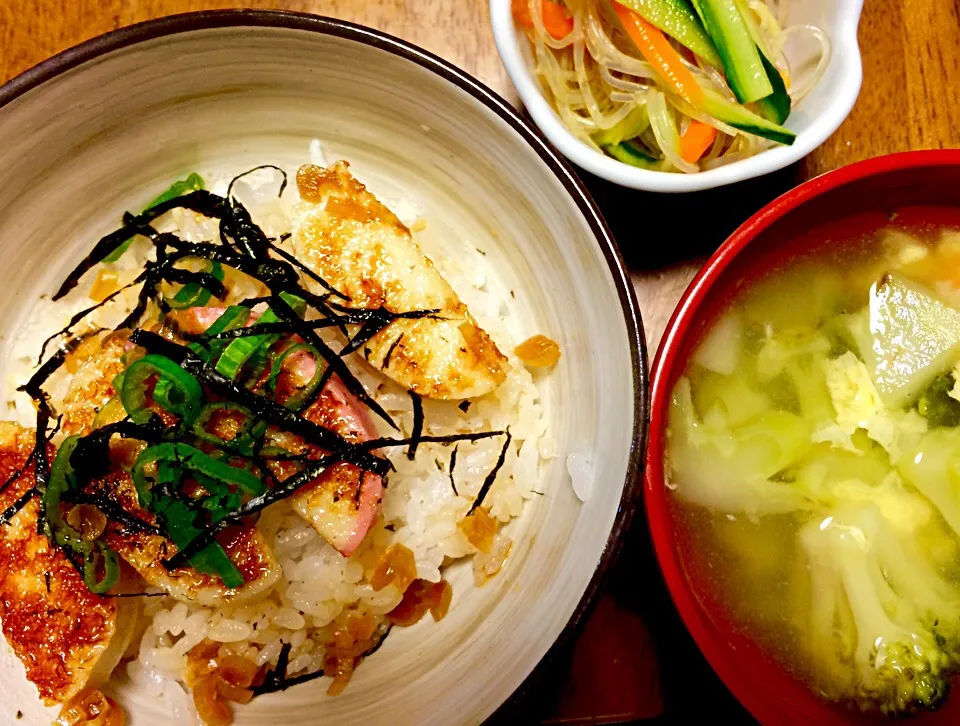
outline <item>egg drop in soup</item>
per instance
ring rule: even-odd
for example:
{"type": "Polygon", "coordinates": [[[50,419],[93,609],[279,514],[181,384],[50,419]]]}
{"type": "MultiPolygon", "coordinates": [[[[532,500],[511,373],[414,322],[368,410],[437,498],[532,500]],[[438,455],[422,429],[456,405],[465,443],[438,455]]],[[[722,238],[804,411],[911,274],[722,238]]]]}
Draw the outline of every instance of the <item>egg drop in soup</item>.
{"type": "Polygon", "coordinates": [[[960,227],[908,223],[896,217],[885,226],[850,240],[822,240],[759,276],[747,277],[727,298],[700,339],[671,394],[665,466],[673,519],[684,568],[704,608],[761,648],[823,699],[878,720],[941,709],[949,699],[949,684],[960,671],[960,227]]]}

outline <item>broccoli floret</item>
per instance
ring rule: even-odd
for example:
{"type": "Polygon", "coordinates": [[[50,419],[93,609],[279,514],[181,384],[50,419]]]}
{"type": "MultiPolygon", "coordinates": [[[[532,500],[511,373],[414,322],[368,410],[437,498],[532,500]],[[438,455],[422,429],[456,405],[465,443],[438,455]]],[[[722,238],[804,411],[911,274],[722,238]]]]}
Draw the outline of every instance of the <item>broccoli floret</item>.
{"type": "Polygon", "coordinates": [[[801,541],[811,576],[812,592],[810,654],[816,669],[826,679],[820,688],[830,698],[853,700],[863,711],[878,710],[889,716],[901,716],[939,708],[948,693],[950,676],[960,662],[957,647],[960,642],[960,600],[913,543],[910,530],[886,519],[878,507],[870,503],[840,510],[824,520],[812,522],[801,531],[801,541]]]}
{"type": "Polygon", "coordinates": [[[916,409],[927,421],[930,427],[952,427],[960,425],[960,402],[949,395],[955,384],[952,373],[947,372],[937,376],[920,395],[916,403],[916,409]]]}

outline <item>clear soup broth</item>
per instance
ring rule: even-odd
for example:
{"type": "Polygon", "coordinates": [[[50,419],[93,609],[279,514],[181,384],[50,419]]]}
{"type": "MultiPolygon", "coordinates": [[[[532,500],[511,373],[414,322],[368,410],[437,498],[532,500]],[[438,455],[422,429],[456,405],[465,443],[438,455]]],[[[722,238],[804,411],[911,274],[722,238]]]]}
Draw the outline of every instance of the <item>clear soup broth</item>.
{"type": "Polygon", "coordinates": [[[709,327],[672,392],[665,465],[681,558],[705,608],[757,643],[825,699],[878,717],[916,715],[942,707],[960,660],[960,227],[891,225],[842,244],[822,245],[741,286],[709,327]]]}

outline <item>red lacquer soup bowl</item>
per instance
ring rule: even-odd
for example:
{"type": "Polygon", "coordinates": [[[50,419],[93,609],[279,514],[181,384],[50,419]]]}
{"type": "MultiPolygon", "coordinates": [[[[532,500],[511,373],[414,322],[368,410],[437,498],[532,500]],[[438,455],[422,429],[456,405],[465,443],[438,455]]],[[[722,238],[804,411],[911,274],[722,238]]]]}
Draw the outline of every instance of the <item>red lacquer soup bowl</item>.
{"type": "MultiPolygon", "coordinates": [[[[892,218],[902,223],[960,226],[960,150],[908,152],[869,160],[825,174],[802,185],[772,202],[738,229],[707,262],[685,292],[667,328],[653,366],[651,412],[645,486],[646,511],[656,553],[668,587],[682,619],[712,667],[742,704],[763,724],[879,724],[879,717],[862,715],[824,701],[737,628],[734,619],[725,615],[724,603],[713,601],[683,557],[671,510],[670,494],[665,486],[663,461],[670,394],[702,336],[738,288],[784,261],[820,245],[842,244],[889,224],[892,218]]],[[[954,694],[939,711],[911,720],[910,724],[960,724],[960,688],[954,694]]]]}

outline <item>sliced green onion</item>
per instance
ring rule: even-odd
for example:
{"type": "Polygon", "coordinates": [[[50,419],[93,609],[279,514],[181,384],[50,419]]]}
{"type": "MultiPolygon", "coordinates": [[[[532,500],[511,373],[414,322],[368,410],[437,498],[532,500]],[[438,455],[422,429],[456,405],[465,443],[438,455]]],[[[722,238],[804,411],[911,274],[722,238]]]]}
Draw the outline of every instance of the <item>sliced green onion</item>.
{"type": "MultiPolygon", "coordinates": [[[[235,339],[224,349],[215,367],[216,371],[232,380],[236,379],[245,364],[260,349],[267,349],[279,339],[280,335],[268,335],[253,335],[235,339]]],[[[281,297],[297,312],[302,315],[305,302],[299,297],[285,293],[281,293],[281,297]]],[[[268,308],[253,325],[281,322],[280,318],[274,313],[272,309],[268,308]]]]}
{"type": "MultiPolygon", "coordinates": [[[[204,181],[197,173],[191,173],[186,179],[175,182],[174,184],[157,197],[146,207],[144,211],[176,197],[182,196],[190,192],[199,190],[204,188],[204,181]]],[[[123,242],[108,255],[104,258],[104,262],[111,263],[115,262],[125,253],[132,243],[133,239],[132,236],[123,242]]]]}
{"type": "Polygon", "coordinates": [[[146,465],[156,462],[164,462],[175,463],[179,468],[204,475],[223,483],[234,485],[247,493],[255,496],[265,492],[266,488],[261,479],[249,471],[228,465],[193,447],[182,443],[165,443],[148,447],[139,455],[132,471],[133,478],[139,494],[141,489],[149,490],[150,486],[144,471],[146,465]]]}
{"type": "Polygon", "coordinates": [[[125,372],[121,390],[121,398],[125,411],[135,423],[142,424],[149,422],[152,413],[147,404],[147,381],[154,376],[158,377],[153,394],[153,399],[169,412],[179,415],[187,425],[191,424],[199,410],[203,393],[199,382],[173,361],[165,357],[153,354],[149,354],[135,361],[125,372]]]}
{"type": "Polygon", "coordinates": [[[44,525],[47,536],[54,539],[59,544],[69,546],[75,550],[82,541],[80,534],[62,520],[60,505],[62,495],[72,487],[70,481],[73,475],[70,458],[81,437],[75,434],[63,440],[51,467],[49,479],[41,500],[44,516],[44,525]]]}
{"type": "Polygon", "coordinates": [[[85,541],[79,533],[63,520],[61,513],[61,501],[63,494],[73,487],[73,472],[70,459],[81,437],[77,435],[64,438],[51,468],[50,477],[42,499],[44,514],[44,529],[46,536],[59,546],[68,547],[82,558],[84,583],[90,591],[96,594],[102,594],[110,590],[119,579],[119,562],[116,552],[105,545],[101,540],[85,541]],[[97,578],[98,565],[102,562],[104,574],[102,579],[97,578]]]}
{"type": "Polygon", "coordinates": [[[282,402],[284,406],[293,410],[299,410],[305,402],[312,396],[322,379],[326,364],[320,352],[312,345],[301,343],[288,347],[276,357],[272,364],[270,376],[268,380],[269,391],[275,392],[278,378],[283,371],[284,362],[291,356],[300,352],[307,352],[313,357],[316,363],[316,368],[313,377],[303,386],[298,388],[296,393],[288,397],[286,401],[282,402]]]}
{"type": "Polygon", "coordinates": [[[85,555],[83,566],[83,577],[85,584],[90,591],[96,594],[103,594],[110,590],[118,581],[120,572],[119,563],[117,553],[108,547],[102,541],[98,540],[94,543],[96,547],[96,551],[92,546],[85,555]],[[97,579],[98,564],[102,561],[104,574],[102,579],[97,579]]]}
{"type": "Polygon", "coordinates": [[[220,402],[205,405],[194,422],[193,433],[197,438],[220,446],[223,442],[234,443],[249,434],[256,420],[251,411],[241,405],[229,402],[220,402]],[[230,440],[225,440],[208,431],[206,427],[212,417],[219,411],[236,411],[244,415],[245,420],[234,438],[230,440]]]}
{"type": "MultiPolygon", "coordinates": [[[[223,332],[243,327],[248,322],[251,311],[249,307],[242,306],[229,306],[221,315],[204,333],[204,336],[211,337],[223,332]]],[[[200,357],[206,362],[219,355],[230,341],[224,340],[210,340],[208,344],[209,351],[205,350],[205,354],[200,357]]],[[[196,345],[200,344],[191,344],[191,348],[196,345]]]]}
{"type": "MultiPolygon", "coordinates": [[[[199,283],[191,282],[182,286],[178,292],[171,298],[166,299],[171,309],[183,309],[207,305],[213,294],[199,283]]],[[[219,261],[208,261],[207,270],[216,279],[220,281],[224,279],[223,269],[219,261]]]]}

